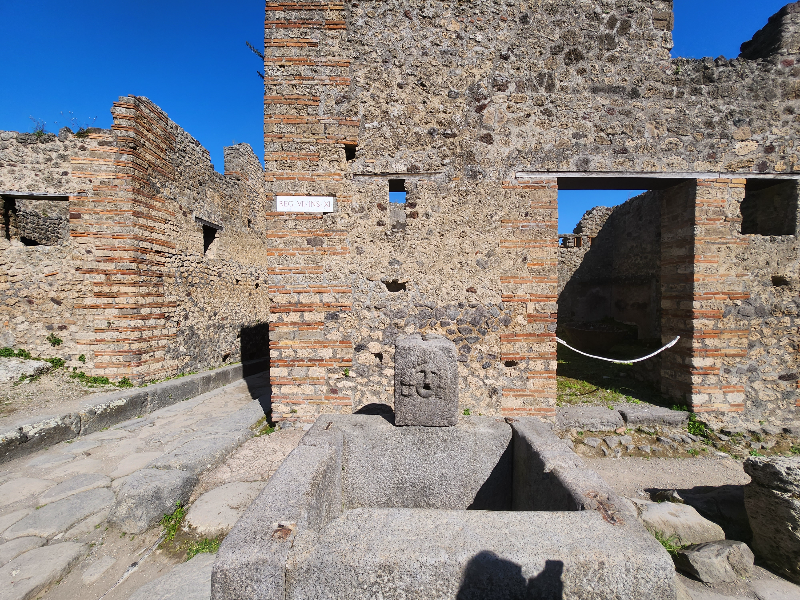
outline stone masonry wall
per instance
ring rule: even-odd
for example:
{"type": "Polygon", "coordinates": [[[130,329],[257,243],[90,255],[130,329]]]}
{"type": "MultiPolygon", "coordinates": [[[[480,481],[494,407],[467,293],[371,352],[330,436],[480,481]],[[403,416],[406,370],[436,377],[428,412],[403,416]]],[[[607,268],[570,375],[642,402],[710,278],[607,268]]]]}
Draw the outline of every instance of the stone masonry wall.
{"type": "MultiPolygon", "coordinates": [[[[401,334],[436,330],[459,346],[461,387],[466,406],[488,413],[552,415],[555,398],[554,332],[557,288],[556,173],[616,172],[667,173],[681,179],[692,173],[797,173],[798,67],[791,56],[709,61],[670,59],[672,17],[670,1],[610,1],[457,4],[425,0],[345,3],[270,1],[265,6],[265,178],[272,209],[268,214],[272,376],[275,419],[288,423],[310,422],[320,412],[357,410],[371,403],[390,403],[393,341],[401,334]],[[336,206],[330,214],[281,213],[275,200],[279,196],[335,196],[336,206]],[[406,186],[404,215],[387,203],[389,186],[406,186]]],[[[677,373],[665,386],[686,376],[685,360],[663,370],[677,373]]],[[[690,292],[695,284],[690,278],[676,293],[690,292]]],[[[677,278],[685,277],[677,262],[671,266],[677,278]]],[[[647,289],[652,305],[657,283],[647,289]]],[[[649,246],[658,249],[656,230],[649,246]]]]}
{"type": "MultiPolygon", "coordinates": [[[[114,124],[111,131],[95,131],[80,139],[63,129],[58,137],[48,134],[41,138],[8,132],[0,134],[0,191],[64,194],[69,213],[69,237],[54,245],[29,247],[14,238],[17,232],[11,226],[0,247],[0,260],[9,266],[3,285],[3,345],[22,347],[39,354],[61,356],[88,373],[136,380],[155,379],[247,358],[268,354],[267,318],[266,271],[257,227],[264,228],[263,171],[251,149],[244,144],[226,149],[226,176],[214,171],[207,151],[146,98],[122,97],[113,107],[114,124]],[[206,250],[204,242],[204,224],[212,223],[216,238],[206,250]],[[53,349],[44,338],[53,330],[65,343],[53,349]],[[76,360],[84,354],[85,364],[76,360]]],[[[41,206],[42,200],[18,199],[14,226],[23,233],[22,206],[41,206]]]]}

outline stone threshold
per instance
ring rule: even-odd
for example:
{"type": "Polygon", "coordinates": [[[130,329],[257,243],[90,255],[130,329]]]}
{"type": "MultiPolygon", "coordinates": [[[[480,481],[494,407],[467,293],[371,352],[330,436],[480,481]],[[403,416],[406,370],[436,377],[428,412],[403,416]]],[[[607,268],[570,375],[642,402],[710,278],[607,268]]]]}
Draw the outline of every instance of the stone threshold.
{"type": "Polygon", "coordinates": [[[269,366],[269,360],[264,358],[170,380],[140,388],[131,388],[92,396],[81,404],[77,410],[63,415],[31,417],[10,427],[0,431],[0,464],[31,454],[41,449],[61,442],[108,428],[118,423],[144,415],[173,404],[189,399],[267,370],[269,366]]]}

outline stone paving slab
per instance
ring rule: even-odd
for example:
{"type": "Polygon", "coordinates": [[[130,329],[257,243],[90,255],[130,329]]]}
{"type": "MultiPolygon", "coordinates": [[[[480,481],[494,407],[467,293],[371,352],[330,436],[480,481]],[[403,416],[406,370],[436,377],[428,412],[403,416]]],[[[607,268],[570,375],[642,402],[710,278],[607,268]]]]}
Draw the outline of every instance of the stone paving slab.
{"type": "Polygon", "coordinates": [[[64,576],[87,549],[84,545],[71,542],[66,542],[37,548],[24,553],[0,568],[0,600],[25,600],[32,597],[39,591],[64,576]]]}
{"type": "Polygon", "coordinates": [[[233,526],[245,510],[264,487],[264,482],[233,482],[221,486],[200,496],[193,504],[186,515],[186,525],[192,528],[200,535],[211,538],[226,534],[233,526]]]}
{"type": "Polygon", "coordinates": [[[140,470],[115,482],[116,501],[109,517],[109,521],[127,532],[140,533],[155,525],[166,514],[172,513],[178,503],[186,504],[198,477],[192,473],[172,469],[168,470],[148,469],[140,470]]]}
{"type": "Polygon", "coordinates": [[[92,473],[84,473],[67,480],[49,489],[39,497],[39,502],[43,505],[52,503],[78,493],[98,488],[111,486],[111,478],[102,474],[92,473]]]}
{"type": "Polygon", "coordinates": [[[2,534],[5,539],[12,539],[25,536],[35,536],[50,538],[68,529],[73,525],[85,518],[110,506],[114,501],[114,495],[109,488],[100,488],[79,493],[45,506],[31,513],[10,527],[2,534]]]}
{"type": "Polygon", "coordinates": [[[211,573],[216,554],[200,554],[187,562],[179,565],[173,569],[166,575],[144,585],[131,596],[129,600],[211,600],[211,573]]]}
{"type": "Polygon", "coordinates": [[[30,536],[15,539],[0,545],[0,566],[4,565],[23,553],[35,548],[42,546],[47,540],[40,537],[30,536]]]}

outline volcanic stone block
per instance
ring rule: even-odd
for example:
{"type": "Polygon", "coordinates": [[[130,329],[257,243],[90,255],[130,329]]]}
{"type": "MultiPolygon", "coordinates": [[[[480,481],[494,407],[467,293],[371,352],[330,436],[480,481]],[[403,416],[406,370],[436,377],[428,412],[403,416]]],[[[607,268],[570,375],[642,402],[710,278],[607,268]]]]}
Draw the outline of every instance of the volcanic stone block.
{"type": "Polygon", "coordinates": [[[800,458],[790,457],[749,457],[744,463],[744,470],[753,479],[745,488],[745,505],[753,534],[752,547],[755,553],[775,567],[780,575],[800,584],[800,499],[800,458]]]}
{"type": "Polygon", "coordinates": [[[394,394],[395,424],[401,426],[405,425],[436,427],[456,425],[458,417],[458,380],[456,347],[454,343],[440,336],[429,334],[422,336],[417,334],[398,340],[395,357],[395,390],[394,394]]]}

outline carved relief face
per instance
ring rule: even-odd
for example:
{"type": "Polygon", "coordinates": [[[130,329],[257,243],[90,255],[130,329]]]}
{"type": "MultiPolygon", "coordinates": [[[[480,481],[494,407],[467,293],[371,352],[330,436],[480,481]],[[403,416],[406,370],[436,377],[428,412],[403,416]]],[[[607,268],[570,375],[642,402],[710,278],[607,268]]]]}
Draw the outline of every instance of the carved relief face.
{"type": "Polygon", "coordinates": [[[443,376],[438,367],[434,364],[430,362],[425,362],[417,367],[410,378],[405,379],[402,383],[401,394],[406,397],[416,395],[423,399],[432,398],[442,398],[443,376]]]}

